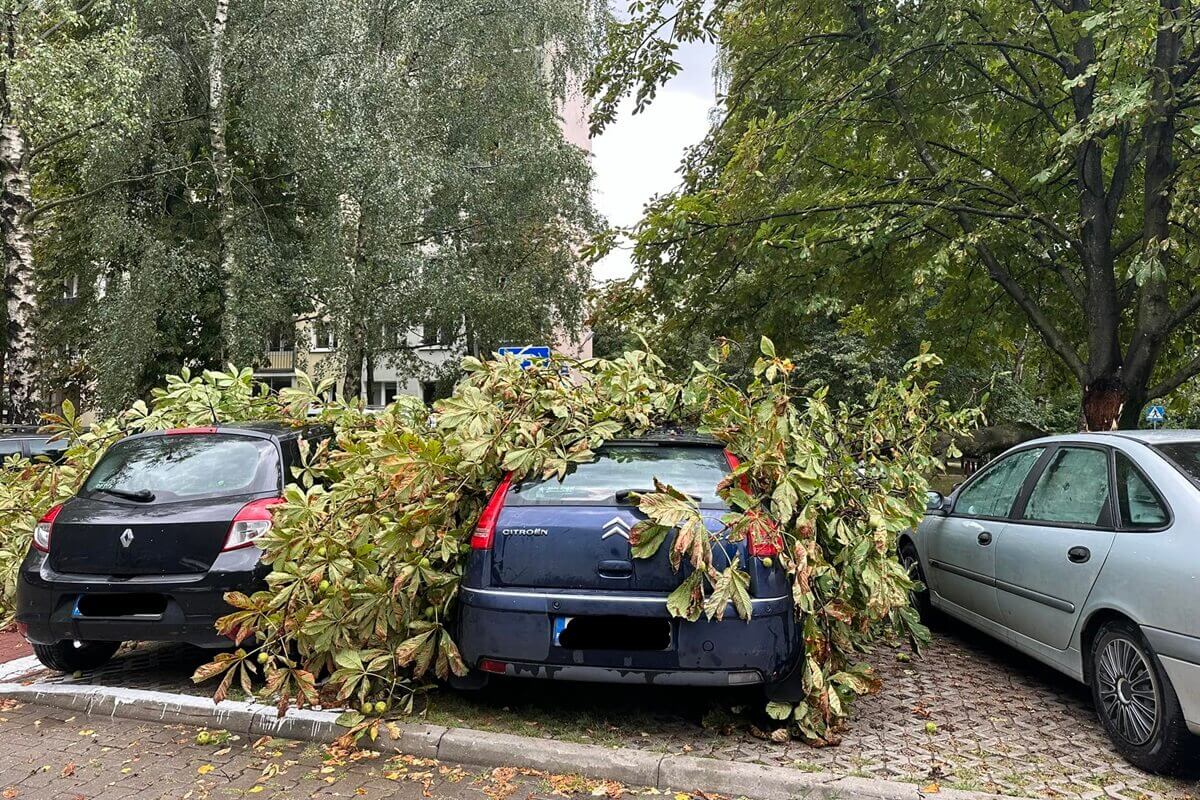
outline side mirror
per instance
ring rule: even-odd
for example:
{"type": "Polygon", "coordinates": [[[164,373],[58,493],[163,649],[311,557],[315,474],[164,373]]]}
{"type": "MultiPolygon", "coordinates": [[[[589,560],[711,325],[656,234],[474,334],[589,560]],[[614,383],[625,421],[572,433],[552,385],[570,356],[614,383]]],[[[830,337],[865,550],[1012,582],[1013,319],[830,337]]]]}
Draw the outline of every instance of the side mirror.
{"type": "Polygon", "coordinates": [[[947,499],[939,492],[931,490],[927,492],[926,513],[942,514],[946,512],[947,499]]]}

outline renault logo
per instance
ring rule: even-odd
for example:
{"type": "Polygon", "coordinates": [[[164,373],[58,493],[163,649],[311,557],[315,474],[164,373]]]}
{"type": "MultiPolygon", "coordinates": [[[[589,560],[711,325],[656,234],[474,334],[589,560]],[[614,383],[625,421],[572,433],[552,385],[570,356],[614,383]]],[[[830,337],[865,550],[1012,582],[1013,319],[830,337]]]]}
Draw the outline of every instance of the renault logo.
{"type": "Polygon", "coordinates": [[[619,517],[615,517],[604,524],[602,539],[607,539],[615,535],[619,535],[628,541],[630,538],[630,527],[624,520],[619,517]]]}
{"type": "Polygon", "coordinates": [[[124,548],[128,548],[132,543],[134,539],[134,534],[130,528],[126,528],[120,536],[119,541],[124,548]]]}

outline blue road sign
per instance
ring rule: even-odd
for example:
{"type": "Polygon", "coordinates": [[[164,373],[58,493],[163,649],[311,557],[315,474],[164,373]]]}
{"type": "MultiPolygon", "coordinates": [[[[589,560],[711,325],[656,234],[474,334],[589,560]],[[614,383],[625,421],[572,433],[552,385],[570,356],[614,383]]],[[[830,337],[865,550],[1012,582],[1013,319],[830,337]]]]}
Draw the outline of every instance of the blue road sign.
{"type": "Polygon", "coordinates": [[[521,364],[522,368],[527,368],[532,364],[535,359],[543,361],[549,361],[551,354],[551,348],[548,346],[527,345],[529,346],[510,346],[500,347],[497,352],[502,356],[513,356],[521,358],[521,364]]]}
{"type": "Polygon", "coordinates": [[[1165,407],[1161,405],[1152,405],[1147,408],[1145,417],[1146,421],[1156,425],[1165,422],[1165,407]]]}

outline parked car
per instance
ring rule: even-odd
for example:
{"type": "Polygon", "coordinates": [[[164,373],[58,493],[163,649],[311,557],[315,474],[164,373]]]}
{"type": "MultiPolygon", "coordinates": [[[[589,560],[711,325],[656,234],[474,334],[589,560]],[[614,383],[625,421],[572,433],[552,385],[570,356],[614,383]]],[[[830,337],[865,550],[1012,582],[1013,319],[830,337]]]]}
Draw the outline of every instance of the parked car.
{"type": "Polygon", "coordinates": [[[489,675],[602,682],[716,686],[766,685],[779,700],[795,696],[798,685],[795,668],[802,645],[787,576],[773,558],[777,554],[775,541],[719,542],[715,559],[721,566],[736,558],[750,574],[753,616],[747,623],[729,605],[723,621],[686,622],[669,615],[666,596],[679,585],[690,567],[674,573],[669,562],[669,540],[651,559],[632,558],[629,538],[632,527],[644,517],[635,506],[635,493],[653,491],[654,477],[696,498],[710,530],[720,532],[726,507],[715,491],[737,461],[712,439],[678,432],[666,432],[638,439],[614,441],[599,449],[595,459],[572,470],[563,480],[531,478],[516,483],[506,476],[488,503],[471,540],[472,549],[461,587],[457,640],[473,675],[458,685],[481,686],[489,675]]]}
{"type": "Polygon", "coordinates": [[[302,441],[314,442],[330,435],[328,429],[317,425],[298,429],[266,423],[190,428],[136,434],[113,444],[101,458],[75,497],[51,508],[35,527],[30,549],[19,569],[16,620],[41,662],[52,669],[67,671],[94,669],[110,659],[122,641],[170,641],[217,648],[231,646],[215,629],[214,622],[231,610],[222,597],[228,591],[252,592],[264,588],[267,569],[254,542],[271,528],[270,506],[277,503],[294,466],[300,463],[302,441]]]}
{"type": "Polygon", "coordinates": [[[1196,529],[1200,516],[1200,431],[1145,431],[1059,436],[1034,440],[1006,452],[945,498],[933,492],[924,522],[900,539],[900,557],[927,588],[916,599],[922,610],[939,609],[1090,685],[1100,720],[1119,751],[1133,764],[1158,773],[1178,770],[1197,749],[1193,734],[1200,734],[1200,619],[1195,606],[1200,560],[1196,529]]]}
{"type": "Polygon", "coordinates": [[[29,459],[44,457],[56,463],[62,460],[67,444],[61,440],[55,440],[50,434],[40,433],[37,426],[0,426],[0,461],[18,454],[29,459]]]}

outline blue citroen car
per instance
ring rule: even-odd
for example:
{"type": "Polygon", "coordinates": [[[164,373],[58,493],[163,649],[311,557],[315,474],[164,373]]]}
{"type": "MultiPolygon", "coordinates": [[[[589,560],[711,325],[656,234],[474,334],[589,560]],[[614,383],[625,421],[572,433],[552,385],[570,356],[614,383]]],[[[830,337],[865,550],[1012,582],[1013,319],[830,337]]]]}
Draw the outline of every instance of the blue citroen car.
{"type": "Polygon", "coordinates": [[[599,449],[594,460],[576,468],[563,479],[503,480],[487,505],[472,539],[472,550],[462,585],[457,640],[473,675],[456,683],[465,688],[479,688],[492,675],[598,682],[701,686],[763,685],[776,700],[798,698],[801,636],[786,572],[778,565],[775,541],[716,541],[715,564],[736,558],[750,574],[753,615],[749,621],[740,619],[730,604],[722,620],[689,622],[670,616],[666,600],[691,568],[685,564],[677,574],[669,564],[669,541],[649,560],[631,556],[630,529],[644,517],[636,507],[635,494],[652,491],[655,478],[697,498],[710,530],[720,533],[726,506],[715,491],[737,462],[717,441],[691,434],[672,432],[612,442],[599,449]]]}

